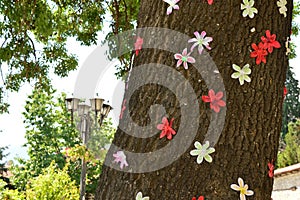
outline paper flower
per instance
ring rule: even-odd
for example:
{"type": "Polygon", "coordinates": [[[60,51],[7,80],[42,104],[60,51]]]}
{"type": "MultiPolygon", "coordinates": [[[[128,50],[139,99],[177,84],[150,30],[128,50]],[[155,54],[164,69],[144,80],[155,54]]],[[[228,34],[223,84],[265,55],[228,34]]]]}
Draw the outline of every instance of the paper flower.
{"type": "Polygon", "coordinates": [[[272,159],[272,162],[269,162],[268,165],[269,170],[268,174],[271,179],[274,175],[274,169],[275,169],[274,165],[274,161],[272,159]]]}
{"type": "Polygon", "coordinates": [[[119,116],[119,119],[122,119],[123,118],[123,114],[126,109],[126,105],[125,105],[127,100],[125,98],[122,104],[122,108],[119,116]]]}
{"type": "Polygon", "coordinates": [[[244,16],[242,17],[250,16],[248,17],[253,18],[255,13],[256,15],[258,12],[258,10],[252,6],[254,6],[254,0],[243,0],[243,3],[245,4],[241,4],[241,10],[244,10],[242,14],[244,16]]]}
{"type": "MultiPolygon", "coordinates": [[[[198,198],[198,200],[204,200],[204,196],[201,196],[198,198]]],[[[193,197],[192,200],[197,200],[197,199],[196,197],[193,197]]]]}
{"type": "Polygon", "coordinates": [[[171,140],[172,139],[172,135],[175,135],[176,133],[176,131],[172,128],[172,124],[174,120],[174,118],[171,119],[169,124],[169,122],[168,119],[165,117],[163,117],[162,122],[162,124],[158,124],[157,127],[157,129],[162,130],[161,135],[160,133],[160,138],[162,138],[166,136],[167,138],[167,139],[171,140]]]}
{"type": "Polygon", "coordinates": [[[253,42],[251,46],[255,50],[251,52],[250,57],[255,58],[256,56],[256,63],[257,65],[261,63],[261,62],[266,63],[266,57],[264,57],[268,55],[268,54],[267,50],[264,47],[264,45],[261,41],[258,46],[254,43],[253,42]]]}
{"type": "Polygon", "coordinates": [[[209,5],[212,5],[213,4],[213,0],[207,0],[209,5]]]}
{"type": "Polygon", "coordinates": [[[179,6],[176,4],[181,0],[162,0],[170,5],[169,6],[167,9],[167,15],[170,15],[172,13],[173,9],[175,10],[179,10],[179,6]]]}
{"type": "Polygon", "coordinates": [[[244,186],[244,182],[242,178],[238,178],[238,181],[239,185],[233,184],[231,184],[230,188],[236,191],[239,191],[240,193],[240,200],[246,200],[246,196],[251,196],[255,193],[251,190],[248,190],[248,186],[246,183],[244,186]]]}
{"type": "Polygon", "coordinates": [[[201,145],[201,143],[197,141],[194,144],[194,145],[196,149],[191,151],[190,150],[190,155],[195,156],[197,156],[197,163],[200,164],[203,162],[203,157],[207,162],[211,163],[212,161],[212,157],[208,154],[215,152],[215,149],[211,147],[209,147],[209,141],[206,141],[204,145],[201,145]]]}
{"type": "Polygon", "coordinates": [[[175,67],[178,67],[183,63],[184,68],[187,69],[188,69],[188,63],[194,63],[196,62],[194,58],[188,55],[192,54],[190,53],[192,52],[188,53],[187,52],[187,48],[185,48],[182,53],[183,54],[176,53],[174,56],[175,59],[179,61],[177,61],[177,66],[175,67]]]}
{"type": "Polygon", "coordinates": [[[279,42],[277,41],[276,40],[276,35],[274,34],[271,35],[270,30],[266,30],[266,37],[264,36],[261,37],[261,39],[263,43],[265,49],[267,49],[269,53],[272,53],[273,51],[273,47],[276,48],[280,48],[281,46],[279,42]]]}
{"type": "Polygon", "coordinates": [[[277,5],[279,8],[280,15],[281,14],[285,15],[283,16],[286,17],[287,16],[286,11],[287,13],[287,6],[286,8],[287,1],[285,0],[279,0],[278,2],[277,0],[277,5]]]}
{"type": "Polygon", "coordinates": [[[210,91],[209,89],[208,96],[203,95],[202,98],[203,101],[206,102],[210,102],[210,108],[214,110],[217,114],[220,110],[220,106],[221,107],[227,106],[226,105],[225,101],[221,100],[223,96],[223,92],[221,92],[221,91],[216,94],[215,94],[214,90],[211,89],[210,91]]]}
{"type": "Polygon", "coordinates": [[[139,37],[137,37],[136,42],[134,43],[135,49],[135,53],[137,57],[139,53],[139,52],[142,48],[143,42],[143,38],[139,37]]]}
{"type": "Polygon", "coordinates": [[[251,71],[250,66],[251,65],[247,64],[241,69],[238,65],[234,64],[232,66],[234,70],[238,71],[236,72],[235,72],[230,76],[235,79],[237,79],[238,78],[241,86],[242,85],[244,84],[244,81],[250,82],[251,80],[251,78],[247,75],[251,74],[251,71]]]}
{"type": "Polygon", "coordinates": [[[148,197],[143,197],[142,192],[138,192],[136,196],[136,200],[150,200],[150,198],[148,197]]]}
{"type": "Polygon", "coordinates": [[[199,32],[194,32],[194,36],[195,34],[196,38],[189,39],[188,42],[189,43],[193,43],[194,41],[194,43],[191,48],[191,51],[193,51],[196,46],[198,46],[198,50],[199,54],[202,54],[204,47],[202,46],[204,46],[208,49],[210,50],[212,48],[209,46],[209,42],[210,42],[214,39],[211,37],[204,37],[206,36],[206,32],[204,31],[202,31],[200,36],[199,32]]]}
{"type": "Polygon", "coordinates": [[[284,99],[288,93],[288,90],[286,86],[284,86],[284,89],[283,91],[284,99]]]}
{"type": "Polygon", "coordinates": [[[128,166],[128,164],[126,160],[126,156],[123,151],[120,151],[116,152],[114,155],[113,153],[113,157],[115,157],[115,158],[114,162],[118,162],[116,163],[120,162],[120,167],[122,170],[124,166],[128,166]]]}

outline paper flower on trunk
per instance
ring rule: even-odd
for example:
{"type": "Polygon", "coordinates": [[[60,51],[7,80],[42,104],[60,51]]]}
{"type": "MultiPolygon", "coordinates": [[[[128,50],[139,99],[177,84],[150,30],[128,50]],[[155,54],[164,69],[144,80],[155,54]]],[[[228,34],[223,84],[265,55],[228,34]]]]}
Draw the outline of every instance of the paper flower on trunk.
{"type": "Polygon", "coordinates": [[[137,37],[136,42],[134,43],[135,49],[135,53],[137,57],[139,53],[139,52],[142,48],[143,42],[143,38],[139,37],[137,37]]]}
{"type": "Polygon", "coordinates": [[[192,198],[192,200],[205,200],[204,197],[205,196],[200,196],[198,199],[195,197],[192,198]]]}
{"type": "Polygon", "coordinates": [[[122,170],[124,166],[128,166],[128,164],[126,160],[126,156],[123,151],[120,151],[116,152],[114,155],[113,153],[113,157],[115,157],[115,158],[114,162],[118,162],[116,163],[120,162],[120,167],[122,170]]]}
{"type": "Polygon", "coordinates": [[[251,65],[247,64],[242,68],[241,69],[238,65],[234,64],[232,66],[235,71],[238,71],[236,72],[235,72],[230,76],[235,79],[239,79],[240,85],[243,85],[244,83],[244,81],[249,82],[251,81],[251,78],[247,75],[251,74],[251,71],[250,66],[251,65]]]}
{"type": "Polygon", "coordinates": [[[177,134],[176,133],[176,131],[172,128],[172,124],[174,120],[174,118],[171,119],[169,123],[168,119],[165,117],[163,117],[162,122],[162,124],[158,124],[157,127],[157,129],[162,130],[161,135],[160,133],[160,138],[162,138],[166,136],[167,138],[167,139],[171,140],[173,135],[177,134]]]}
{"type": "Polygon", "coordinates": [[[136,196],[136,200],[150,200],[150,198],[148,197],[143,197],[142,192],[138,192],[136,196]]]}
{"type": "Polygon", "coordinates": [[[201,143],[197,141],[194,143],[195,149],[191,151],[190,150],[190,155],[193,156],[197,156],[197,163],[200,164],[203,162],[203,157],[207,162],[211,163],[212,161],[212,157],[208,154],[215,152],[215,149],[211,147],[209,147],[209,143],[207,140],[206,143],[203,145],[201,145],[201,143]]]}
{"type": "Polygon", "coordinates": [[[277,5],[279,8],[280,15],[281,14],[285,15],[283,16],[286,17],[287,16],[286,11],[287,13],[287,9],[286,4],[287,4],[287,0],[279,0],[278,2],[277,0],[277,5]]]}
{"type": "Polygon", "coordinates": [[[191,51],[193,51],[196,46],[198,46],[198,50],[199,54],[203,54],[202,53],[204,49],[203,45],[204,46],[209,50],[212,48],[209,45],[209,43],[214,39],[211,37],[206,37],[206,32],[204,31],[202,31],[200,35],[199,32],[194,32],[194,36],[195,34],[196,38],[189,39],[188,42],[189,43],[193,43],[194,41],[194,43],[191,48],[191,51]]]}
{"type": "Polygon", "coordinates": [[[270,30],[266,30],[266,37],[264,36],[261,37],[261,41],[263,42],[264,48],[268,50],[269,53],[272,53],[273,52],[273,48],[280,48],[281,46],[279,42],[277,41],[276,40],[276,34],[272,34],[271,36],[270,30]]]}
{"type": "Polygon", "coordinates": [[[209,5],[212,5],[213,4],[213,0],[207,0],[209,5]]]}
{"type": "Polygon", "coordinates": [[[175,10],[179,10],[179,6],[176,4],[181,0],[162,0],[170,5],[169,6],[167,9],[167,15],[170,15],[172,13],[173,9],[175,10]]]}
{"type": "Polygon", "coordinates": [[[255,58],[256,58],[256,63],[258,66],[261,62],[266,63],[266,57],[268,54],[267,50],[265,48],[263,43],[261,41],[258,46],[254,43],[251,44],[253,45],[251,45],[254,51],[251,52],[250,57],[255,58]]]}
{"type": "Polygon", "coordinates": [[[250,16],[248,17],[253,18],[255,13],[256,15],[258,12],[258,10],[252,6],[254,6],[254,0],[243,0],[243,4],[241,4],[241,10],[244,10],[242,14],[244,18],[245,17],[250,16]]]}
{"type": "Polygon", "coordinates": [[[194,63],[197,61],[192,57],[190,56],[191,52],[189,53],[187,53],[187,48],[185,48],[182,53],[183,54],[176,53],[174,56],[175,59],[179,61],[177,61],[177,66],[175,67],[178,67],[183,63],[184,68],[187,69],[188,69],[188,63],[194,63]]]}
{"type": "Polygon", "coordinates": [[[231,184],[230,188],[236,191],[239,191],[240,193],[240,200],[246,200],[246,196],[250,196],[254,195],[254,192],[252,190],[248,190],[248,185],[246,184],[244,184],[244,182],[242,178],[238,178],[238,184],[240,185],[232,184],[231,184]]]}
{"type": "Polygon", "coordinates": [[[220,106],[221,107],[227,106],[226,105],[225,101],[222,100],[223,96],[223,92],[221,92],[221,91],[216,94],[215,94],[214,90],[211,89],[210,91],[209,89],[208,96],[203,95],[202,98],[203,101],[205,102],[209,102],[210,104],[210,108],[216,112],[217,114],[220,110],[220,106]]]}
{"type": "Polygon", "coordinates": [[[268,174],[271,179],[274,175],[274,170],[275,168],[273,160],[271,161],[273,162],[269,162],[268,165],[269,170],[268,174]]]}

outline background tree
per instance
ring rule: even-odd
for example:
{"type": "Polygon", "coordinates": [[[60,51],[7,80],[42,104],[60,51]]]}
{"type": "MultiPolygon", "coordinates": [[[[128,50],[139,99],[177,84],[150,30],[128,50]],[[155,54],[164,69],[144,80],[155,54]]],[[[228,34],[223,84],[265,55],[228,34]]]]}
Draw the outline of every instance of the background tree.
{"type": "Polygon", "coordinates": [[[290,122],[288,126],[288,132],[286,135],[284,140],[286,145],[285,149],[281,152],[279,153],[278,158],[278,162],[277,164],[279,168],[284,167],[291,165],[296,164],[300,162],[300,119],[297,119],[296,122],[290,122]]]}
{"type": "Polygon", "coordinates": [[[48,77],[49,72],[53,72],[57,75],[63,77],[67,76],[69,71],[76,69],[78,64],[76,56],[68,52],[66,48],[66,42],[68,38],[74,37],[84,45],[96,44],[97,39],[97,32],[102,29],[103,16],[105,11],[103,7],[103,0],[83,1],[65,1],[51,0],[47,1],[41,0],[21,0],[17,1],[1,0],[0,5],[0,40],[1,44],[0,55],[0,74],[2,78],[2,83],[0,86],[0,112],[6,112],[8,104],[3,98],[4,92],[8,90],[13,91],[18,91],[22,83],[31,81],[37,82],[45,88],[49,82],[44,82],[48,77]]]}
{"type": "MultiPolygon", "coordinates": [[[[27,141],[24,146],[27,147],[29,158],[28,160],[21,159],[17,160],[21,163],[13,168],[14,180],[15,185],[21,190],[25,190],[28,180],[41,174],[44,169],[49,167],[50,163],[54,161],[56,166],[62,170],[68,162],[70,162],[68,172],[71,178],[79,185],[80,172],[81,168],[80,155],[70,161],[66,155],[65,150],[75,148],[80,145],[81,142],[80,135],[77,130],[75,124],[71,122],[71,117],[65,106],[65,95],[63,94],[56,98],[56,92],[51,86],[48,92],[39,87],[36,87],[32,94],[28,96],[25,107],[25,111],[23,114],[25,118],[24,122],[26,126],[26,133],[25,137],[27,141]]],[[[100,159],[93,159],[93,162],[88,163],[87,192],[90,193],[94,193],[99,175],[101,171],[101,166],[104,158],[100,159]]],[[[94,142],[95,145],[100,145],[94,148],[102,149],[105,145],[101,146],[104,142],[110,143],[114,129],[111,122],[111,119],[104,121],[103,129],[92,132],[93,140],[97,140],[101,143],[94,142]]]]}
{"type": "Polygon", "coordinates": [[[287,72],[287,73],[285,85],[286,85],[288,92],[284,101],[283,106],[283,116],[282,127],[283,139],[288,131],[288,124],[294,120],[295,120],[300,117],[300,94],[299,81],[295,79],[295,75],[290,66],[287,72]]]}
{"type": "MultiPolygon", "coordinates": [[[[130,163],[139,162],[128,157],[129,168],[122,172],[104,165],[96,195],[96,199],[133,199],[139,191],[153,199],[189,199],[200,194],[209,199],[235,199],[239,198],[239,193],[230,189],[230,185],[237,182],[239,177],[243,178],[254,192],[254,196],[248,198],[261,200],[270,199],[272,190],[273,179],[268,176],[268,163],[276,159],[281,128],[283,93],[284,84],[288,63],[285,46],[286,39],[290,36],[293,4],[290,0],[287,5],[287,18],[280,14],[276,2],[263,1],[254,1],[259,14],[252,18],[242,18],[241,1],[234,0],[216,1],[210,6],[206,1],[180,1],[178,4],[180,8],[167,17],[166,12],[168,4],[160,0],[147,1],[141,0],[137,27],[155,27],[168,28],[185,34],[192,38],[194,32],[205,30],[208,36],[214,37],[209,54],[213,59],[224,81],[226,92],[226,101],[227,107],[225,125],[218,142],[214,147],[216,151],[212,156],[213,164],[205,163],[197,165],[189,153],[193,148],[192,144],[186,152],[170,165],[156,171],[145,173],[130,173],[130,163]],[[274,50],[272,54],[268,55],[266,64],[256,65],[255,59],[250,57],[251,44],[258,44],[263,35],[264,37],[267,29],[276,34],[276,40],[280,42],[282,48],[274,50]],[[235,63],[242,65],[249,63],[251,67],[251,83],[240,86],[237,81],[231,78],[232,71],[231,66],[235,63]],[[255,32],[250,32],[255,26],[255,32]]],[[[158,104],[163,105],[170,119],[174,117],[173,127],[176,131],[180,126],[181,108],[175,95],[166,88],[156,84],[147,84],[135,91],[129,100],[128,111],[134,123],[144,127],[150,123],[148,111],[151,105],[158,104]]],[[[191,112],[187,123],[192,124],[199,120],[199,128],[195,139],[202,143],[209,125],[209,118],[214,115],[202,101],[201,96],[207,94],[209,89],[205,84],[205,79],[191,65],[187,72],[181,69],[178,70],[186,80],[183,84],[191,84],[199,99],[201,115],[195,117],[191,112]]],[[[113,143],[129,152],[152,152],[167,145],[170,141],[160,140],[158,135],[145,139],[137,138],[130,135],[118,128],[113,143]]],[[[148,63],[160,63],[175,69],[176,63],[173,53],[163,51],[163,50],[143,48],[134,61],[134,67],[148,63]]],[[[149,66],[145,73],[145,81],[155,82],[157,68],[149,66]]],[[[159,45],[176,44],[176,38],[166,35],[159,45]]],[[[143,41],[145,46],[158,39],[150,37],[143,41]]],[[[135,85],[130,82],[140,78],[132,75],[129,82],[128,90],[135,85]]],[[[111,160],[115,149],[110,149],[106,159],[111,160]]],[[[148,33],[142,32],[137,32],[141,38],[148,33]]],[[[124,118],[119,124],[126,123],[124,118]]],[[[158,37],[160,34],[150,33],[158,37]]],[[[187,132],[185,138],[191,133],[187,132]]],[[[173,138],[180,137],[176,134],[173,138]]],[[[214,80],[218,78],[208,77],[214,80]]],[[[181,84],[177,85],[179,90],[181,84]]]]}

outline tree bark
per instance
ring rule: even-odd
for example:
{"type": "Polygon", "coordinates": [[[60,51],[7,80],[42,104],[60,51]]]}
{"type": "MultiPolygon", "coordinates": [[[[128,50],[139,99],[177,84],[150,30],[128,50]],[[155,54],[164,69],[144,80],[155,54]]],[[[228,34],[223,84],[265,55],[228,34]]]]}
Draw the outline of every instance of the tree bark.
{"type": "MultiPolygon", "coordinates": [[[[243,17],[240,5],[243,1],[231,0],[215,1],[212,5],[208,5],[207,1],[201,0],[179,1],[180,10],[173,10],[172,14],[166,16],[167,4],[161,0],[141,0],[138,27],[157,27],[171,29],[189,36],[187,39],[194,38],[193,32],[206,31],[207,35],[213,37],[210,50],[196,60],[203,66],[200,71],[190,64],[187,71],[182,66],[176,69],[176,61],[173,52],[169,52],[162,49],[146,49],[149,45],[157,40],[153,38],[144,40],[143,48],[136,57],[134,61],[134,69],[145,64],[149,64],[147,69],[143,71],[144,77],[137,73],[131,75],[128,87],[124,97],[128,102],[125,116],[120,121],[120,126],[127,126],[126,132],[121,127],[116,132],[113,144],[119,148],[112,147],[107,154],[106,163],[113,163],[113,154],[119,149],[137,153],[154,152],[176,141],[176,137],[180,139],[176,145],[173,162],[156,170],[151,170],[151,163],[160,158],[138,161],[131,157],[127,157],[129,166],[120,171],[115,167],[104,165],[96,195],[96,200],[135,199],[137,193],[142,192],[144,196],[149,196],[151,200],[169,199],[184,200],[202,195],[206,198],[215,200],[228,199],[239,199],[239,193],[230,188],[230,184],[236,184],[240,176],[254,193],[253,197],[247,195],[247,199],[265,200],[271,198],[273,179],[268,176],[268,163],[276,159],[280,134],[284,83],[288,64],[288,58],[286,54],[285,42],[290,35],[293,2],[289,1],[287,7],[287,18],[280,14],[275,1],[255,1],[254,7],[258,9],[258,14],[252,19],[243,17]],[[267,63],[257,65],[254,58],[250,57],[252,43],[258,44],[267,29],[277,36],[276,40],[280,42],[281,48],[275,49],[267,57],[267,63]],[[211,154],[214,162],[210,163],[204,161],[200,164],[196,164],[196,157],[190,156],[190,151],[194,149],[194,142],[198,140],[202,144],[214,136],[207,136],[208,131],[216,132],[221,129],[220,136],[215,140],[210,142],[216,151],[211,154]],[[216,113],[209,108],[209,104],[202,101],[201,96],[207,95],[209,89],[214,88],[216,92],[223,89],[216,83],[223,79],[226,98],[226,108],[221,108],[220,113],[216,113]],[[172,140],[159,139],[160,132],[152,123],[163,117],[174,118],[173,127],[178,132],[172,140]],[[251,67],[251,82],[241,86],[237,80],[230,77],[233,72],[232,64],[236,64],[242,67],[248,63],[251,67]],[[139,138],[137,134],[144,135],[143,129],[135,129],[133,124],[127,122],[130,117],[134,123],[141,127],[153,126],[147,137],[139,138]],[[211,72],[211,63],[206,58],[211,56],[220,73],[211,72]],[[150,112],[155,104],[162,105],[166,112],[150,112]],[[166,75],[167,86],[156,80],[161,74],[166,75]],[[186,111],[184,106],[192,107],[199,104],[193,112],[186,111]],[[197,99],[193,99],[192,94],[186,96],[186,91],[190,91],[189,84],[197,99]],[[175,73],[180,73],[183,79],[173,79],[175,73]],[[141,78],[146,82],[141,88],[137,83],[141,78]],[[156,66],[148,63],[158,63],[169,67],[156,66]],[[196,127],[195,136],[188,131],[196,127]],[[175,154],[183,148],[183,152],[177,158],[175,154]],[[223,124],[219,117],[227,115],[223,124]],[[133,169],[138,164],[141,170],[133,169]],[[185,94],[177,98],[181,92],[185,94]],[[212,123],[213,118],[217,119],[212,123]],[[151,133],[156,130],[156,134],[151,133]]],[[[165,38],[160,45],[173,45],[177,52],[181,53],[184,47],[188,45],[187,40],[177,41],[176,37],[166,35],[162,32],[158,34],[165,38]]],[[[152,34],[140,31],[139,36],[152,34]]],[[[197,51],[191,55],[197,56],[197,51]]]]}

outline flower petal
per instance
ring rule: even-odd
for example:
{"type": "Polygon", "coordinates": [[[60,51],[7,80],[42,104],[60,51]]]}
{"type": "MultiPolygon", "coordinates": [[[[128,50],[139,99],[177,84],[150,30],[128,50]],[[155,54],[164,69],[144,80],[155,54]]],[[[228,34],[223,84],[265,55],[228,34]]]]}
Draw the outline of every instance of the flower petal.
{"type": "Polygon", "coordinates": [[[210,155],[205,155],[204,158],[207,162],[211,163],[213,159],[212,158],[210,155]]]}
{"type": "Polygon", "coordinates": [[[235,79],[239,78],[241,74],[239,73],[241,72],[236,72],[232,74],[231,77],[235,79]]]}
{"type": "Polygon", "coordinates": [[[202,148],[202,146],[200,142],[196,141],[194,144],[195,148],[201,150],[202,148]]]}
{"type": "Polygon", "coordinates": [[[190,150],[190,155],[194,156],[198,156],[200,152],[200,150],[192,150],[191,152],[190,150]]]}
{"type": "Polygon", "coordinates": [[[238,191],[240,190],[240,187],[239,186],[235,184],[231,184],[230,188],[231,186],[231,189],[238,191]]]}
{"type": "Polygon", "coordinates": [[[197,163],[200,164],[203,162],[203,156],[199,155],[197,158],[197,163]]]}
{"type": "Polygon", "coordinates": [[[239,185],[240,187],[244,187],[244,183],[243,179],[239,177],[238,180],[239,185]]]}
{"type": "Polygon", "coordinates": [[[234,64],[232,64],[233,69],[237,71],[240,71],[241,69],[238,65],[234,64]]]}

